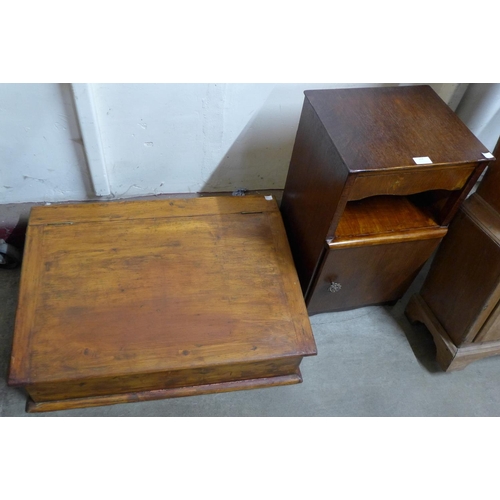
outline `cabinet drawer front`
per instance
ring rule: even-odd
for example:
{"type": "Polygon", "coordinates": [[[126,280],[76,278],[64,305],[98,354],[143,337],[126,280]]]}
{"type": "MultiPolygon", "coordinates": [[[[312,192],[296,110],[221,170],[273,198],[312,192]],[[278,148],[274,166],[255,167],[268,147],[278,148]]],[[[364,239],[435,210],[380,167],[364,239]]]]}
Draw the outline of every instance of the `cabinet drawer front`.
{"type": "Polygon", "coordinates": [[[387,173],[374,175],[372,174],[360,174],[356,179],[349,195],[349,200],[357,200],[377,195],[406,195],[418,193],[431,190],[458,190],[463,187],[474,170],[477,164],[465,164],[460,166],[450,167],[441,167],[437,166],[415,171],[410,171],[406,170],[399,172],[387,173]]]}
{"type": "Polygon", "coordinates": [[[430,239],[368,246],[352,247],[326,250],[319,276],[307,301],[309,314],[344,310],[398,300],[403,295],[423,265],[431,255],[442,238],[430,239]]]}

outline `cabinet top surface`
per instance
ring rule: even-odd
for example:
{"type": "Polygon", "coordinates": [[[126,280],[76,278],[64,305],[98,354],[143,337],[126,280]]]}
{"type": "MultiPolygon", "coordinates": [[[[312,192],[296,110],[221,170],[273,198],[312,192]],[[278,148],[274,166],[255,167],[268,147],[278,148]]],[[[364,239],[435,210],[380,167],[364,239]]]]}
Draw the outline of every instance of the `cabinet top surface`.
{"type": "Polygon", "coordinates": [[[479,141],[458,117],[428,85],[413,86],[311,90],[305,91],[306,98],[311,104],[350,172],[358,171],[392,169],[451,164],[490,161],[482,155],[489,150],[479,141]],[[426,160],[414,160],[428,157],[431,161],[430,165],[426,160]]]}
{"type": "Polygon", "coordinates": [[[213,365],[315,354],[315,346],[307,313],[276,202],[262,197],[215,197],[184,200],[158,200],[146,202],[116,202],[38,207],[31,214],[23,265],[9,382],[17,385],[197,368],[213,365]]]}

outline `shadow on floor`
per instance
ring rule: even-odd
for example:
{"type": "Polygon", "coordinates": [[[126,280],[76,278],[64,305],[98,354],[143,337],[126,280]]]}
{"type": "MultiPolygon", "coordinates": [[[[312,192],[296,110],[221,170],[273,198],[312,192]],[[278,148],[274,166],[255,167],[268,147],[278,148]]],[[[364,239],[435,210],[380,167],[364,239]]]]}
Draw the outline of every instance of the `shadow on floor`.
{"type": "Polygon", "coordinates": [[[422,287],[433,261],[435,252],[422,268],[402,298],[392,307],[386,306],[386,310],[394,319],[398,324],[404,333],[417,361],[430,373],[444,373],[436,360],[436,348],[431,334],[425,326],[419,323],[413,324],[407,319],[404,312],[412,295],[419,292],[422,287]]]}
{"type": "Polygon", "coordinates": [[[440,367],[436,360],[436,348],[432,336],[425,326],[421,324],[411,324],[407,318],[403,316],[393,316],[395,320],[405,335],[416,359],[429,373],[444,373],[440,367]]]}

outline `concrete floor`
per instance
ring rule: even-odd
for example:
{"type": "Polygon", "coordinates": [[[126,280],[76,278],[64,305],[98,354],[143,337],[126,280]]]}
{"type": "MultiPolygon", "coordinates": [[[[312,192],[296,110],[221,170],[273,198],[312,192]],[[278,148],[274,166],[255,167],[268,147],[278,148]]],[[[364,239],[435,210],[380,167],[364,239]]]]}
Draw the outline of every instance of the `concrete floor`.
{"type": "Polygon", "coordinates": [[[402,312],[411,294],[421,286],[426,270],[424,269],[405,296],[394,307],[382,306],[367,307],[346,312],[315,315],[311,319],[318,350],[318,356],[303,359],[301,367],[304,383],[291,386],[136,403],[36,414],[25,414],[25,395],[17,389],[5,386],[10,352],[20,274],[19,270],[0,269],[0,417],[86,416],[161,416],[170,417],[261,416],[296,417],[317,416],[373,417],[380,416],[500,416],[500,356],[474,362],[462,371],[444,374],[435,361],[435,349],[431,336],[423,325],[411,326],[402,312]]]}

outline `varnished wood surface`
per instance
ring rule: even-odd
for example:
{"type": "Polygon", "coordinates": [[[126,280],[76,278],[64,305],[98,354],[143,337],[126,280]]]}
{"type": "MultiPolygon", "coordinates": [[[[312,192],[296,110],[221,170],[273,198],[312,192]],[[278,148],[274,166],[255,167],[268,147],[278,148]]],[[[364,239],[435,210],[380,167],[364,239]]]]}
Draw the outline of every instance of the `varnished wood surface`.
{"type": "Polygon", "coordinates": [[[500,294],[500,248],[498,241],[492,240],[489,234],[468,215],[467,211],[473,210],[476,195],[472,195],[451,225],[448,233],[438,251],[422,288],[420,294],[454,343],[458,346],[473,341],[483,324],[495,306],[500,294]]]}
{"type": "Polygon", "coordinates": [[[282,200],[280,207],[303,292],[306,294],[322,254],[327,233],[335,213],[339,213],[339,206],[346,203],[347,199],[341,200],[348,173],[317,115],[309,103],[305,101],[303,107],[282,200]]]}
{"type": "Polygon", "coordinates": [[[476,192],[467,199],[461,208],[461,209],[473,223],[479,227],[483,232],[487,234],[490,239],[498,245],[500,245],[500,213],[498,212],[480,196],[476,192]]]}
{"type": "Polygon", "coordinates": [[[415,86],[309,90],[304,93],[318,115],[347,168],[354,172],[376,170],[419,168],[412,159],[415,157],[430,157],[434,165],[456,164],[488,161],[481,153],[489,151],[469,130],[458,117],[428,85],[415,86]]]}
{"type": "Polygon", "coordinates": [[[403,234],[398,240],[391,238],[387,241],[380,237],[377,244],[370,246],[363,244],[352,246],[330,245],[325,257],[311,296],[307,300],[308,311],[310,315],[323,312],[347,310],[357,307],[394,301],[402,296],[441,240],[441,233],[435,232],[434,237],[412,241],[408,241],[403,234]],[[342,288],[336,292],[330,292],[330,286],[332,282],[340,284],[342,288]]]}
{"type": "Polygon", "coordinates": [[[27,402],[27,412],[32,413],[63,410],[109,405],[147,401],[225,392],[273,387],[276,386],[297,384],[302,382],[302,377],[299,369],[297,372],[282,376],[276,376],[268,378],[247,379],[236,381],[225,382],[210,384],[199,384],[194,386],[190,386],[129,393],[50,401],[36,402],[30,397],[27,402]]]}
{"type": "Polygon", "coordinates": [[[102,222],[168,218],[179,217],[189,217],[232,214],[238,214],[244,211],[249,213],[256,212],[276,212],[275,201],[266,200],[264,196],[254,196],[245,196],[245,200],[242,204],[240,197],[223,196],[215,197],[205,197],[182,199],[169,199],[146,201],[121,201],[90,203],[57,204],[49,206],[33,207],[29,221],[30,226],[40,225],[69,224],[80,222],[102,222]]]}
{"type": "Polygon", "coordinates": [[[496,159],[490,163],[489,167],[476,192],[491,208],[500,214],[500,140],[498,140],[493,153],[496,159]]]}
{"type": "MultiPolygon", "coordinates": [[[[489,161],[482,155],[488,151],[429,86],[408,87],[332,89],[306,91],[304,103],[284,192],[281,208],[288,236],[306,301],[313,295],[315,283],[319,283],[318,275],[328,257],[325,241],[340,248],[385,244],[401,242],[403,234],[408,242],[441,237],[446,233],[446,228],[489,161]],[[389,220],[395,223],[394,230],[387,224],[378,235],[375,231],[365,234],[365,228],[351,229],[353,202],[386,195],[396,198],[411,195],[420,197],[420,210],[429,217],[433,213],[434,227],[421,224],[421,215],[416,210],[406,218],[416,217],[415,227],[399,228],[398,203],[394,204],[395,213],[389,220]],[[430,156],[432,163],[424,165],[415,163],[414,157],[430,156]]],[[[360,300],[359,306],[368,305],[360,300]]]]}
{"type": "MultiPolygon", "coordinates": [[[[405,312],[411,320],[423,322],[432,333],[437,347],[438,360],[445,371],[462,368],[471,362],[486,357],[500,354],[500,217],[498,197],[500,178],[498,174],[498,159],[491,164],[477,191],[463,203],[457,217],[451,223],[449,232],[438,251],[420,293],[412,298],[405,312]]],[[[495,149],[495,156],[499,153],[500,140],[495,149]]]]}
{"type": "Polygon", "coordinates": [[[404,197],[384,196],[376,196],[364,200],[349,202],[346,206],[342,217],[338,224],[334,240],[367,235],[383,235],[395,232],[405,232],[423,228],[439,228],[438,224],[426,214],[404,197]]]}
{"type": "Polygon", "coordinates": [[[334,239],[328,242],[330,250],[343,248],[398,243],[409,241],[443,238],[447,231],[447,228],[439,226],[432,218],[404,197],[379,196],[348,203],[342,217],[339,222],[334,239]]]}
{"type": "Polygon", "coordinates": [[[427,305],[420,295],[416,294],[411,298],[405,311],[410,321],[424,323],[432,335],[436,346],[437,354],[437,361],[445,372],[457,371],[463,369],[472,362],[488,357],[500,355],[500,341],[475,344],[468,344],[457,347],[451,339],[432,311],[427,305]]]}
{"type": "Polygon", "coordinates": [[[500,214],[485,201],[479,194],[475,192],[463,205],[458,215],[452,223],[448,233],[437,253],[420,293],[412,298],[408,305],[406,313],[411,320],[423,322],[431,332],[437,347],[438,361],[445,371],[461,369],[471,362],[500,353],[500,214]]]}
{"type": "Polygon", "coordinates": [[[444,226],[448,226],[455,216],[458,210],[476,184],[484,170],[488,164],[480,162],[465,184],[462,190],[458,191],[452,191],[448,198],[444,203],[442,208],[437,218],[440,224],[444,226]]]}
{"type": "Polygon", "coordinates": [[[497,302],[496,305],[491,313],[484,322],[481,327],[477,335],[474,339],[474,344],[487,344],[493,342],[500,342],[500,302],[497,302]]]}
{"type": "MultiPolygon", "coordinates": [[[[500,247],[500,159],[500,139],[495,146],[494,153],[496,160],[491,163],[486,174],[483,179],[476,192],[466,203],[463,208],[468,217],[494,242],[500,247]]],[[[500,341],[500,282],[492,293],[488,303],[497,302],[496,306],[482,326],[478,334],[474,340],[475,343],[488,343],[500,341]]],[[[491,306],[486,308],[491,310],[491,306]]]]}
{"type": "MultiPolygon", "coordinates": [[[[249,378],[249,373],[254,378],[261,378],[282,377],[297,371],[302,358],[301,356],[284,357],[261,361],[249,360],[251,361],[229,362],[216,364],[208,360],[203,367],[189,368],[183,368],[154,372],[136,371],[133,362],[129,364],[135,369],[125,375],[104,375],[79,378],[76,384],[74,379],[35,383],[26,386],[27,391],[35,401],[54,401],[66,399],[69,395],[73,399],[78,398],[103,396],[113,394],[134,393],[154,390],[159,388],[178,389],[202,385],[206,386],[219,383],[240,382],[249,378]]],[[[238,352],[239,346],[235,345],[233,357],[238,356],[244,357],[244,353],[238,352]]],[[[88,373],[92,374],[90,367],[86,367],[88,373]]]]}
{"type": "Polygon", "coordinates": [[[102,396],[262,378],[283,377],[296,372],[302,357],[317,352],[280,214],[275,201],[257,197],[218,198],[68,205],[64,207],[41,207],[34,210],[22,272],[21,290],[8,384],[25,386],[35,401],[102,396]]]}
{"type": "Polygon", "coordinates": [[[419,165],[420,168],[414,167],[409,171],[389,172],[369,172],[357,175],[349,195],[349,200],[358,200],[377,195],[407,195],[432,190],[459,190],[463,187],[478,164],[455,165],[451,166],[419,165]]]}

